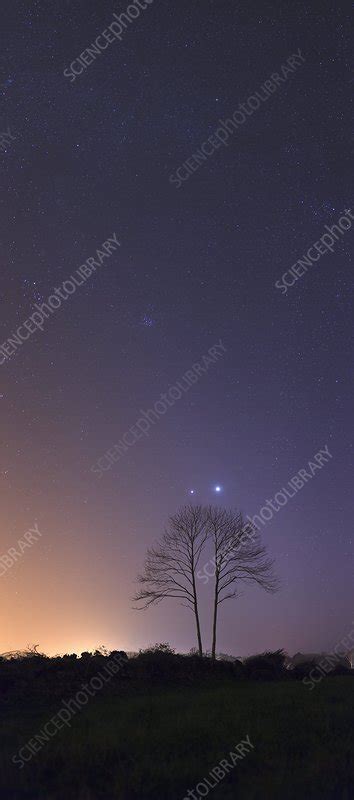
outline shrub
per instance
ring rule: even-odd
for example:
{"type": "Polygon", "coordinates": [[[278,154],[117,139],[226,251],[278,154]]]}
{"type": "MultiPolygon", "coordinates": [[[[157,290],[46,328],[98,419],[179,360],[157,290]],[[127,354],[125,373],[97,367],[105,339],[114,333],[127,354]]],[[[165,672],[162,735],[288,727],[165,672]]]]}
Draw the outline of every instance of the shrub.
{"type": "Polygon", "coordinates": [[[246,677],[255,680],[274,680],[286,677],[286,670],[285,665],[286,655],[282,649],[273,652],[269,651],[246,658],[243,664],[246,677]]]}

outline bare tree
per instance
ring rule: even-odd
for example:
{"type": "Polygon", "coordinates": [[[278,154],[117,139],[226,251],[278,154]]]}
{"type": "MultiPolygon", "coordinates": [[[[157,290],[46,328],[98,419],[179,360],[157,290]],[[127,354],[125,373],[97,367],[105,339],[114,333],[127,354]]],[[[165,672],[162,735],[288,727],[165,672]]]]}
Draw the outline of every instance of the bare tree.
{"type": "Polygon", "coordinates": [[[216,658],[216,640],[218,608],[225,600],[239,596],[240,592],[239,588],[241,583],[255,583],[268,592],[275,592],[278,587],[278,582],[273,573],[274,560],[267,557],[266,550],[260,539],[257,529],[250,523],[244,524],[242,513],[210,506],[206,510],[208,534],[213,542],[215,573],[212,644],[212,659],[216,658]]]}
{"type": "Polygon", "coordinates": [[[157,604],[166,598],[176,598],[193,611],[195,617],[199,655],[203,655],[195,574],[207,536],[205,509],[201,506],[188,505],[184,507],[169,519],[169,523],[159,543],[148,550],[144,567],[144,572],[138,576],[137,580],[141,584],[141,588],[134,597],[135,601],[144,604],[139,608],[146,608],[153,604],[157,604]]]}

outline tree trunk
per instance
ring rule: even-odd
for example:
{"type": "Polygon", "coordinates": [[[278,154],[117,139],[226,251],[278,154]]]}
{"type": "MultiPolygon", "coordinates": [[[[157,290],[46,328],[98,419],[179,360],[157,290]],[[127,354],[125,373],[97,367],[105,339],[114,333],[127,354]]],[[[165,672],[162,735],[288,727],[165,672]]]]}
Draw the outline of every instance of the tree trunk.
{"type": "Polygon", "coordinates": [[[199,652],[199,656],[202,657],[203,655],[202,643],[200,626],[198,609],[196,604],[195,609],[195,615],[197,631],[198,645],[199,652]]]}
{"type": "Polygon", "coordinates": [[[194,601],[194,611],[196,623],[199,654],[199,656],[203,656],[201,633],[198,608],[198,604],[196,587],[195,580],[194,570],[193,568],[192,581],[194,601]]]}
{"type": "Polygon", "coordinates": [[[215,579],[215,585],[214,604],[213,623],[212,646],[212,659],[215,660],[216,658],[216,639],[217,621],[218,599],[219,576],[216,572],[215,579]]]}

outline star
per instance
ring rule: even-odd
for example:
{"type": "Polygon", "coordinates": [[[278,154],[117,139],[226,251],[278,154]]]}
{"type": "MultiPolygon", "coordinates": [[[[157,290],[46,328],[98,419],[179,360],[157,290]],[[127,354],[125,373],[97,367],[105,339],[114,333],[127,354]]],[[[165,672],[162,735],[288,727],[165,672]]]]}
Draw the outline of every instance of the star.
{"type": "Polygon", "coordinates": [[[154,319],[148,316],[149,315],[144,315],[142,319],[142,325],[146,327],[153,327],[155,323],[154,319]]]}

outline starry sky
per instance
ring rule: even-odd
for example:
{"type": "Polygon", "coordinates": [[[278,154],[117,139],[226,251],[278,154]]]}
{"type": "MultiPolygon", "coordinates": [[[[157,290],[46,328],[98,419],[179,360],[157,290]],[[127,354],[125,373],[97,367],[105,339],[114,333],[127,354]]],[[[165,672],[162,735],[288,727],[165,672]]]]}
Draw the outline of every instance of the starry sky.
{"type": "MultiPolygon", "coordinates": [[[[195,645],[193,618],[171,601],[143,613],[132,610],[135,574],[141,569],[146,548],[162,533],[168,515],[190,499],[235,507],[252,516],[327,444],[333,459],[263,528],[262,537],[275,561],[282,588],[274,597],[247,586],[242,597],[221,607],[218,650],[240,655],[283,646],[287,651],[331,649],[353,626],[353,517],[351,415],[353,391],[352,344],[353,229],[343,236],[332,253],[324,255],[284,296],[273,285],[353,202],[350,180],[353,76],[351,66],[352,23],[350,3],[235,2],[220,0],[157,0],[72,83],[63,72],[127,6],[100,0],[6,2],[2,18],[3,40],[0,83],[1,131],[11,130],[12,139],[0,150],[1,342],[5,341],[25,319],[115,231],[122,246],[0,369],[1,451],[1,553],[8,551],[35,522],[43,535],[0,579],[1,652],[36,643],[47,653],[79,651],[101,645],[134,650],[160,640],[184,651],[195,645]],[[116,465],[99,478],[90,468],[135,422],[141,409],[147,409],[221,338],[227,352],[116,465]],[[232,113],[300,48],[306,61],[177,191],[168,179],[232,113]]],[[[205,645],[210,644],[209,587],[199,587],[205,645]]]]}

